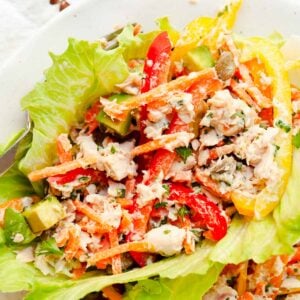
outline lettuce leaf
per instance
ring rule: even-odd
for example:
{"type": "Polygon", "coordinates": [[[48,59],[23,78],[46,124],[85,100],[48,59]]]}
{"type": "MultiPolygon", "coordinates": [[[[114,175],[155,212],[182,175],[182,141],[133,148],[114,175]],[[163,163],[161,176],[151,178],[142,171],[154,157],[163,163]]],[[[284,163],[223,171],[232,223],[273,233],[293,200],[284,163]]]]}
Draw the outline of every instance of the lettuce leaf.
{"type": "Polygon", "coordinates": [[[180,37],[180,32],[178,31],[171,25],[168,17],[161,17],[163,18],[158,18],[156,21],[157,24],[160,29],[160,30],[169,32],[168,33],[168,35],[171,41],[173,46],[175,46],[180,37]]]}
{"type": "MultiPolygon", "coordinates": [[[[275,254],[288,253],[292,245],[300,238],[300,208],[298,204],[300,172],[300,152],[295,150],[293,170],[286,192],[280,204],[273,214],[261,221],[251,221],[238,216],[233,219],[227,236],[217,244],[206,242],[199,246],[194,254],[189,256],[182,255],[164,260],[141,269],[136,269],[122,274],[110,276],[99,275],[99,272],[91,273],[85,277],[76,281],[63,277],[45,277],[32,265],[17,261],[12,250],[2,246],[0,250],[0,290],[6,292],[22,290],[30,291],[26,299],[79,299],[89,293],[100,290],[105,286],[117,283],[140,282],[128,291],[128,297],[136,296],[146,300],[149,295],[154,299],[173,299],[180,298],[194,299],[206,292],[217,278],[223,264],[240,262],[250,258],[260,262],[275,254]],[[145,286],[145,279],[160,276],[159,278],[150,289],[145,286]],[[200,284],[188,284],[196,281],[200,284]]],[[[24,173],[53,164],[56,159],[54,148],[56,136],[63,132],[68,132],[71,126],[82,120],[82,112],[99,96],[111,93],[114,85],[124,80],[129,75],[125,61],[131,58],[145,57],[147,47],[158,32],[153,31],[148,34],[133,35],[132,27],[128,26],[119,37],[120,48],[106,52],[97,44],[70,39],[68,49],[60,56],[52,55],[53,65],[45,74],[46,81],[38,84],[33,91],[23,98],[22,103],[23,108],[28,110],[35,125],[31,142],[24,146],[22,153],[31,145],[25,157],[21,160],[20,167],[24,173]]],[[[32,186],[17,168],[16,163],[14,167],[0,178],[0,202],[12,198],[33,194],[32,186]]],[[[0,240],[3,240],[3,232],[0,232],[0,240]]]]}
{"type": "Polygon", "coordinates": [[[4,218],[4,226],[3,226],[5,238],[8,245],[21,245],[30,243],[31,241],[35,239],[36,235],[32,232],[23,215],[15,211],[11,208],[7,208],[5,211],[4,218]],[[15,238],[17,234],[21,235],[21,241],[17,242],[15,238]]]}
{"type": "Polygon", "coordinates": [[[54,164],[56,159],[55,140],[60,133],[68,132],[72,125],[76,124],[82,120],[83,116],[82,112],[86,110],[99,96],[111,93],[115,84],[119,83],[125,80],[129,73],[127,66],[122,55],[123,51],[121,47],[110,51],[104,51],[98,43],[90,43],[86,41],[78,41],[74,39],[69,39],[69,45],[66,51],[60,55],[51,54],[53,64],[45,73],[45,81],[37,84],[33,90],[21,100],[21,104],[23,109],[28,111],[34,124],[32,144],[24,159],[20,163],[20,169],[26,174],[35,169],[39,169],[54,164]]]}
{"type": "MultiPolygon", "coordinates": [[[[31,286],[30,290],[25,299],[54,299],[58,300],[69,299],[80,299],[86,295],[95,291],[99,291],[106,286],[118,283],[125,283],[142,280],[155,276],[159,276],[163,278],[161,282],[165,289],[172,289],[176,286],[176,291],[180,292],[182,296],[186,291],[186,284],[188,280],[194,279],[198,278],[201,282],[198,287],[194,287],[195,294],[207,291],[213,284],[222,268],[222,264],[217,264],[208,259],[211,248],[211,244],[206,244],[202,247],[197,249],[195,253],[191,255],[183,255],[163,260],[141,269],[135,269],[131,271],[116,275],[109,276],[105,275],[99,276],[98,272],[91,273],[86,277],[75,281],[70,279],[64,279],[61,277],[45,277],[36,271],[37,277],[33,278],[29,276],[27,284],[31,286]],[[209,270],[208,277],[204,276],[209,270]],[[194,276],[188,275],[193,273],[194,276]],[[176,278],[174,283],[173,280],[174,278],[176,278]]],[[[24,267],[22,263],[15,260],[13,264],[19,264],[24,267]]],[[[1,264],[2,254],[0,254],[0,266],[1,264]]],[[[174,291],[169,291],[173,296],[174,291]]],[[[0,286],[4,291],[6,291],[4,287],[0,286]]]]}
{"type": "Polygon", "coordinates": [[[300,150],[294,149],[292,169],[286,190],[278,206],[271,215],[260,221],[250,221],[237,215],[233,220],[228,233],[214,248],[210,257],[213,261],[217,261],[224,264],[231,263],[238,263],[248,259],[253,259],[257,262],[263,262],[271,256],[275,255],[291,253],[293,245],[300,240],[300,208],[299,204],[300,192],[299,188],[300,184],[300,150]]]}
{"type": "Polygon", "coordinates": [[[207,271],[205,275],[192,274],[182,277],[178,277],[172,280],[164,278],[150,279],[143,280],[139,281],[136,285],[132,286],[128,285],[128,290],[123,300],[166,300],[170,299],[175,300],[179,300],[183,299],[188,300],[200,299],[216,281],[219,275],[223,268],[223,265],[219,264],[215,264],[207,271]]]}
{"type": "Polygon", "coordinates": [[[134,29],[132,25],[127,25],[118,37],[117,39],[119,44],[119,48],[123,49],[123,56],[126,61],[128,61],[131,59],[141,59],[145,58],[149,47],[154,38],[158,35],[160,31],[157,30],[145,33],[141,33],[137,35],[134,35],[134,29]]]}
{"type": "Polygon", "coordinates": [[[16,257],[12,250],[6,247],[1,247],[0,256],[0,290],[3,292],[13,292],[25,290],[30,290],[32,287],[35,280],[39,280],[41,275],[39,271],[30,264],[20,262],[20,261],[16,260],[16,257]]]}

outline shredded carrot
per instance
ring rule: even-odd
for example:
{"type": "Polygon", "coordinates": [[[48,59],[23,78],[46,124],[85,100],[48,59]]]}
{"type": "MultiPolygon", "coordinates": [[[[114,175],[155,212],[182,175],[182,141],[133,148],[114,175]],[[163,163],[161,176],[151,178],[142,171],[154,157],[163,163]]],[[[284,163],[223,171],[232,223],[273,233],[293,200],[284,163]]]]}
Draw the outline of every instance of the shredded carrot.
{"type": "MultiPolygon", "coordinates": [[[[157,150],[161,148],[165,148],[166,145],[171,143],[177,140],[178,136],[178,133],[170,133],[172,134],[167,134],[163,135],[159,138],[155,140],[153,140],[143,144],[136,147],[131,151],[131,155],[134,156],[136,156],[144,154],[157,150]]],[[[178,147],[180,146],[179,144],[178,147]]]]}
{"type": "Polygon", "coordinates": [[[249,61],[245,62],[245,65],[248,69],[253,79],[254,85],[257,86],[264,96],[270,99],[272,98],[272,93],[271,84],[263,84],[262,79],[262,74],[265,74],[266,72],[263,63],[259,62],[257,58],[256,58],[249,61]]]}
{"type": "MultiPolygon", "coordinates": [[[[122,268],[121,257],[118,253],[118,255],[112,257],[112,270],[113,274],[118,274],[122,273],[122,268]]],[[[108,234],[111,248],[116,247],[119,245],[118,237],[118,233],[116,229],[112,229],[108,234]]]]}
{"type": "Polygon", "coordinates": [[[264,96],[260,90],[255,85],[251,77],[248,69],[246,65],[241,64],[239,67],[239,71],[242,78],[246,83],[247,85],[246,90],[252,98],[257,104],[260,108],[265,108],[272,107],[272,103],[271,99],[264,96]]]}
{"type": "Polygon", "coordinates": [[[129,230],[130,228],[131,223],[132,225],[132,218],[126,210],[124,210],[122,216],[121,222],[119,227],[118,230],[120,232],[124,232],[129,230]]]}
{"type": "MultiPolygon", "coordinates": [[[[195,245],[192,243],[190,242],[193,240],[188,240],[186,236],[183,242],[183,246],[186,254],[190,254],[194,252],[195,250],[195,245]]],[[[179,218],[179,223],[181,228],[187,229],[191,229],[191,222],[189,218],[190,217],[184,216],[186,217],[179,218]]]]}
{"type": "Polygon", "coordinates": [[[180,77],[167,83],[159,85],[158,87],[154,88],[149,91],[136,96],[131,97],[128,101],[124,102],[121,104],[115,104],[113,108],[108,107],[104,107],[104,111],[111,117],[114,119],[123,120],[126,115],[128,111],[139,108],[140,106],[145,105],[158,99],[162,99],[162,97],[167,95],[170,91],[179,90],[184,91],[188,89],[193,83],[197,82],[201,79],[218,78],[214,70],[215,69],[206,69],[199,72],[194,72],[188,75],[180,77]]]}
{"type": "Polygon", "coordinates": [[[79,248],[79,236],[76,232],[76,229],[73,227],[71,227],[69,231],[69,238],[66,246],[64,252],[65,250],[65,257],[67,261],[68,261],[72,260],[75,257],[77,252],[79,248]]]}
{"type": "Polygon", "coordinates": [[[49,177],[57,175],[64,174],[72,170],[79,168],[83,168],[87,167],[87,166],[97,162],[95,158],[92,158],[88,160],[84,159],[79,159],[63,163],[55,166],[47,167],[43,169],[32,171],[28,176],[29,180],[33,182],[49,177]]]}
{"type": "Polygon", "coordinates": [[[239,274],[237,280],[237,291],[239,296],[244,295],[247,289],[247,279],[248,261],[245,262],[240,264],[239,267],[239,274]]]}
{"type": "Polygon", "coordinates": [[[100,251],[96,253],[89,259],[88,260],[88,264],[90,265],[94,265],[99,261],[103,260],[104,259],[110,258],[116,255],[124,253],[131,251],[140,252],[153,252],[154,248],[150,247],[148,243],[144,241],[139,241],[135,242],[131,242],[119,245],[113,248],[112,248],[105,250],[100,251]]]}
{"type": "Polygon", "coordinates": [[[58,156],[60,163],[64,163],[67,162],[72,161],[72,155],[71,151],[66,151],[60,139],[58,138],[56,143],[57,151],[58,156]]]}
{"type": "Polygon", "coordinates": [[[105,297],[106,297],[110,300],[122,300],[122,295],[117,292],[114,288],[113,286],[109,286],[104,288],[103,287],[102,291],[105,297]]]}
{"type": "Polygon", "coordinates": [[[16,198],[12,199],[8,201],[4,202],[0,204],[0,209],[12,208],[19,212],[23,210],[22,198],[16,198]]]}
{"type": "Polygon", "coordinates": [[[239,296],[238,300],[254,300],[254,296],[249,292],[244,293],[243,295],[239,296]]]}
{"type": "Polygon", "coordinates": [[[107,232],[108,232],[111,230],[111,226],[107,224],[103,223],[103,222],[99,216],[98,216],[94,210],[87,205],[77,200],[73,201],[73,202],[76,207],[77,210],[85,215],[90,219],[94,221],[99,225],[99,229],[102,233],[107,232]]]}
{"type": "Polygon", "coordinates": [[[116,201],[120,204],[122,208],[127,207],[133,205],[133,201],[131,199],[123,198],[117,198],[116,201]]]}
{"type": "Polygon", "coordinates": [[[249,95],[245,90],[246,89],[241,88],[241,87],[236,81],[232,79],[230,82],[230,88],[233,93],[250,106],[255,108],[257,110],[255,111],[260,111],[261,109],[257,104],[249,95]]]}
{"type": "Polygon", "coordinates": [[[139,213],[137,217],[133,220],[134,229],[135,230],[133,231],[142,236],[146,233],[147,228],[151,213],[151,212],[153,208],[154,200],[150,201],[145,205],[139,209],[139,213]]]}
{"type": "Polygon", "coordinates": [[[291,92],[292,92],[291,97],[292,101],[295,101],[300,100],[300,90],[298,88],[294,87],[292,87],[291,92]]]}
{"type": "Polygon", "coordinates": [[[81,262],[80,267],[75,268],[72,270],[72,274],[74,279],[79,279],[86,271],[86,264],[82,263],[81,262]]]}
{"type": "MultiPolygon", "coordinates": [[[[104,234],[101,239],[100,246],[101,244],[101,251],[108,249],[110,249],[110,244],[108,236],[108,234],[104,234]]],[[[107,259],[100,260],[96,262],[95,267],[96,265],[97,269],[106,269],[109,264],[111,264],[111,258],[107,258],[107,259]]],[[[94,250],[93,252],[95,252],[94,250]]]]}

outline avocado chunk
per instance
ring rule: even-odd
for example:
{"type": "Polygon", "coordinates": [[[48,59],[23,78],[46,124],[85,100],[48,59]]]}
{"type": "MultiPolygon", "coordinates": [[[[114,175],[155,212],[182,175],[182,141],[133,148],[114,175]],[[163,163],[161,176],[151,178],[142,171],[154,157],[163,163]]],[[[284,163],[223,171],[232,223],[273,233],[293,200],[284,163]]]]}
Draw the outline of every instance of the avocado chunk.
{"type": "MultiPolygon", "coordinates": [[[[130,127],[131,121],[131,112],[128,112],[125,119],[122,121],[114,120],[109,117],[102,109],[99,114],[98,113],[97,119],[100,123],[118,133],[119,135],[124,136],[128,133],[130,127]]],[[[117,103],[121,103],[125,101],[132,96],[125,94],[117,94],[107,98],[110,100],[116,100],[117,103]]]]}
{"type": "Polygon", "coordinates": [[[50,228],[61,220],[65,217],[65,212],[63,207],[56,197],[52,196],[48,196],[43,200],[35,204],[26,210],[23,214],[30,226],[33,232],[36,233],[46,230],[50,228]]]}
{"type": "Polygon", "coordinates": [[[207,68],[215,66],[215,62],[209,49],[207,46],[200,46],[195,48],[188,51],[184,58],[184,63],[189,70],[192,71],[198,71],[207,68]]]}

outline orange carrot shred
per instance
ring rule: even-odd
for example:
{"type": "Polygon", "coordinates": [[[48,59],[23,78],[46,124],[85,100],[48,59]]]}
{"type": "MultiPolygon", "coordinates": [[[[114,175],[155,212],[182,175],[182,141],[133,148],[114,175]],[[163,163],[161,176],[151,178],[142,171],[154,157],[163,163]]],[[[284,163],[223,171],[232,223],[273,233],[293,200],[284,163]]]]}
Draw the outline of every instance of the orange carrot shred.
{"type": "MultiPolygon", "coordinates": [[[[115,255],[117,256],[112,257],[112,268],[113,274],[118,274],[122,273],[122,269],[121,256],[119,255],[115,255]]],[[[111,248],[116,247],[119,245],[118,237],[118,233],[116,229],[112,229],[108,234],[111,248]]]]}
{"type": "Polygon", "coordinates": [[[117,292],[114,288],[113,286],[109,286],[102,289],[103,294],[104,292],[105,297],[106,297],[110,300],[122,300],[122,295],[117,292]]]}
{"type": "Polygon", "coordinates": [[[101,230],[104,234],[104,232],[108,232],[111,230],[111,226],[107,224],[104,224],[100,217],[97,215],[95,211],[86,204],[81,202],[77,200],[76,200],[73,202],[76,207],[77,210],[85,215],[90,219],[94,221],[98,224],[99,224],[99,230],[101,230]]]}

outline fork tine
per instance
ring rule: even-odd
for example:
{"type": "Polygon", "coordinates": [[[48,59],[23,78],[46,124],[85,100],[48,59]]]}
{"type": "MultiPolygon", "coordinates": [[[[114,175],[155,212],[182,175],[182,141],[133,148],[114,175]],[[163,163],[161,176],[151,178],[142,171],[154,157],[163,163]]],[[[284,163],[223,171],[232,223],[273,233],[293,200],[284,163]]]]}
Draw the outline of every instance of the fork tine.
{"type": "MultiPolygon", "coordinates": [[[[124,27],[121,27],[115,31],[108,34],[102,37],[101,40],[104,40],[104,43],[103,48],[106,50],[110,50],[115,49],[118,45],[118,43],[117,38],[122,31],[123,31],[124,27]]],[[[137,24],[135,23],[131,23],[132,26],[134,26],[137,24]]]]}

